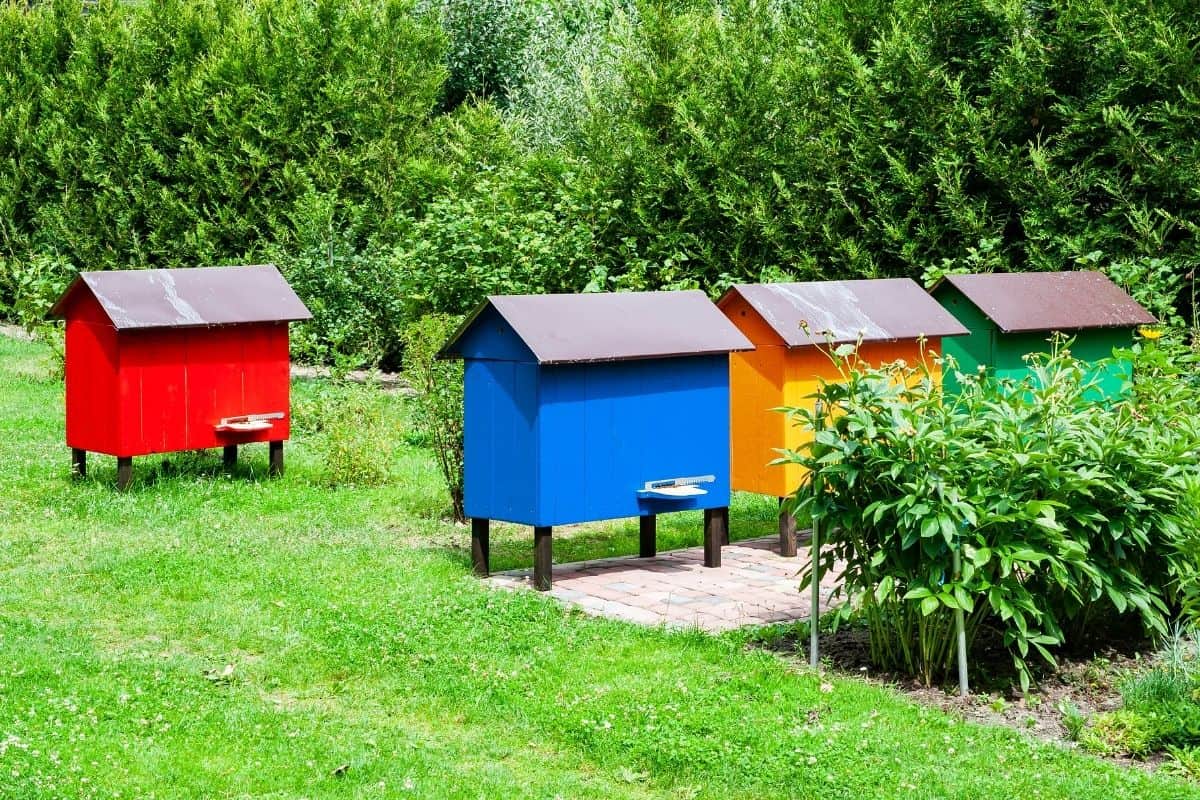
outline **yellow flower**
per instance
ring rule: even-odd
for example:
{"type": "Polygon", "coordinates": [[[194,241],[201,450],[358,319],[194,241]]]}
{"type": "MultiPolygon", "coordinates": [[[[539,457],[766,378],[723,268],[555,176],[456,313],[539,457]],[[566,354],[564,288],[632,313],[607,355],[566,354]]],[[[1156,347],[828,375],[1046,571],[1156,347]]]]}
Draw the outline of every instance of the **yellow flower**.
{"type": "Polygon", "coordinates": [[[1143,327],[1138,328],[1138,333],[1142,338],[1153,341],[1163,337],[1163,330],[1156,328],[1143,326],[1143,327]]]}

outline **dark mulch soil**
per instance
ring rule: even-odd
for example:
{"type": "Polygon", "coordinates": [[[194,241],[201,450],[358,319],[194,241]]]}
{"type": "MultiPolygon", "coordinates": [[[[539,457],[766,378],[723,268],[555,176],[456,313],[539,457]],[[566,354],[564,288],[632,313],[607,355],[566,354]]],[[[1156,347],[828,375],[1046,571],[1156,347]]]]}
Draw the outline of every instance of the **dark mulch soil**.
{"type": "MultiPolygon", "coordinates": [[[[969,671],[971,695],[959,697],[956,675],[947,676],[944,684],[930,687],[909,677],[876,670],[870,665],[868,635],[865,628],[853,627],[822,634],[820,642],[822,664],[833,673],[856,677],[892,687],[914,701],[980,724],[1004,725],[1040,739],[1074,746],[1067,738],[1061,709],[1072,703],[1084,716],[1119,708],[1122,701],[1117,687],[1124,676],[1144,666],[1153,652],[1152,644],[1135,631],[1109,627],[1109,638],[1080,643],[1069,652],[1059,653],[1057,668],[1046,667],[1038,671],[1036,684],[1023,695],[1011,659],[997,638],[983,634],[972,649],[972,661],[969,671]]],[[[799,629],[764,639],[759,645],[802,663],[808,664],[808,633],[799,629]]],[[[1115,758],[1111,760],[1143,767],[1155,767],[1165,759],[1152,756],[1145,760],[1115,758]]]]}

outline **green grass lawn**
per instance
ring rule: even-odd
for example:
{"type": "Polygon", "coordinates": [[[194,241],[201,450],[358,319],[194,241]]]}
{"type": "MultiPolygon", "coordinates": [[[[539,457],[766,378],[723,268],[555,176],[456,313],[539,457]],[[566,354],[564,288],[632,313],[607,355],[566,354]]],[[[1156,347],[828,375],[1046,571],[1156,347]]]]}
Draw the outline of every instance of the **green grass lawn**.
{"type": "MultiPolygon", "coordinates": [[[[112,490],[113,460],[93,457],[88,480],[71,483],[62,430],[61,384],[46,377],[46,353],[37,345],[0,338],[0,798],[356,798],[387,797],[484,798],[911,798],[1200,797],[1194,786],[1030,741],[1008,730],[975,727],[863,683],[797,672],[772,655],[745,650],[738,637],[654,630],[582,617],[535,593],[490,591],[468,574],[465,529],[440,519],[442,492],[429,455],[409,442],[402,400],[380,397],[401,442],[387,486],[329,489],[322,472],[320,435],[299,434],[288,449],[288,473],[278,481],[265,481],[266,448],[249,448],[235,476],[221,475],[219,454],[176,456],[167,475],[153,458],[135,460],[136,483],[126,495],[112,490]]],[[[636,526],[622,523],[567,532],[555,543],[560,560],[636,551],[636,526]]],[[[770,532],[775,511],[769,500],[740,497],[732,513],[736,536],[770,532]]],[[[495,537],[496,567],[529,565],[529,532],[502,528],[495,537]]],[[[699,542],[699,521],[683,514],[660,528],[671,545],[699,542]]],[[[298,385],[299,404],[321,387],[298,385]]]]}

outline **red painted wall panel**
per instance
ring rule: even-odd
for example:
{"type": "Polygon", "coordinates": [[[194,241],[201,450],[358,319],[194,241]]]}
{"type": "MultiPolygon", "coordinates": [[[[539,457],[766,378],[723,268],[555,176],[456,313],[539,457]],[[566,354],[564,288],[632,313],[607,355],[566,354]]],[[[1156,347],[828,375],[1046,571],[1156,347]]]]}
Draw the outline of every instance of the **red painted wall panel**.
{"type": "Polygon", "coordinates": [[[118,446],[118,423],[116,415],[119,356],[115,330],[95,299],[85,294],[75,301],[66,328],[65,402],[66,406],[66,438],[69,447],[110,453],[118,446]]]}
{"type": "Polygon", "coordinates": [[[120,457],[286,439],[290,432],[290,369],[287,323],[271,323],[214,328],[170,329],[116,332],[92,297],[83,293],[67,314],[67,445],[120,457]],[[223,417],[283,412],[270,429],[258,432],[220,433],[214,428],[223,417]]]}
{"type": "Polygon", "coordinates": [[[185,350],[186,330],[155,330],[142,332],[134,331],[118,333],[118,340],[122,354],[120,374],[121,430],[120,445],[121,455],[159,453],[188,449],[189,445],[183,410],[186,402],[185,350]]]}
{"type": "Polygon", "coordinates": [[[269,439],[286,439],[290,434],[290,359],[287,323],[275,323],[255,326],[246,326],[242,341],[244,373],[244,405],[248,414],[283,412],[285,416],[282,420],[275,421],[269,439]]]}

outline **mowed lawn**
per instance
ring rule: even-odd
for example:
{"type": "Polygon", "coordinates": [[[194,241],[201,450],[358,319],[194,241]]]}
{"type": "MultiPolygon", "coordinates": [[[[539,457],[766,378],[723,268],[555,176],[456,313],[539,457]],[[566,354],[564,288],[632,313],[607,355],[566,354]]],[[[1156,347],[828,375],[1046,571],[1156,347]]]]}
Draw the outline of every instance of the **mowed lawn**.
{"type": "MultiPolygon", "coordinates": [[[[465,529],[440,519],[442,492],[430,455],[412,443],[402,399],[381,395],[378,407],[394,420],[400,445],[389,484],[379,488],[329,488],[323,478],[319,435],[300,432],[288,448],[288,474],[278,481],[264,481],[266,448],[250,448],[234,477],[221,474],[219,454],[172,456],[173,469],[163,475],[158,458],[135,460],[136,483],[126,495],[112,490],[113,460],[94,456],[88,480],[71,483],[62,429],[61,384],[47,377],[48,352],[39,345],[0,338],[0,798],[393,798],[875,798],[1200,797],[1194,786],[1027,740],[1016,732],[972,726],[855,680],[822,679],[726,637],[648,629],[582,617],[539,595],[489,590],[468,573],[465,529]]],[[[556,545],[561,559],[636,550],[636,527],[625,522],[568,533],[556,545]]],[[[746,535],[770,532],[774,510],[769,501],[739,497],[732,523],[746,535]]],[[[498,567],[529,563],[528,532],[502,529],[496,545],[498,567]]],[[[698,542],[698,521],[685,515],[662,526],[669,544],[698,542]]],[[[300,405],[329,389],[310,382],[295,389],[300,405]]]]}

